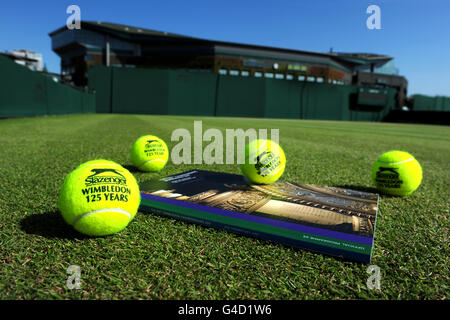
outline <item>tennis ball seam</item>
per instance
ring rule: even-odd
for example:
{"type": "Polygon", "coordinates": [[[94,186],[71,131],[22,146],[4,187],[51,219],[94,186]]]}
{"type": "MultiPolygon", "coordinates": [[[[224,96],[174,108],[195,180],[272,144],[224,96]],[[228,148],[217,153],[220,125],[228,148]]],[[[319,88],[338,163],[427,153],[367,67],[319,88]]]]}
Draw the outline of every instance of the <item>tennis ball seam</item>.
{"type": "Polygon", "coordinates": [[[283,166],[279,166],[277,170],[271,174],[267,176],[263,179],[264,182],[268,180],[278,173],[280,171],[284,169],[285,168],[285,164],[281,165],[283,166]]]}
{"type": "Polygon", "coordinates": [[[252,141],[246,145],[245,152],[245,161],[240,166],[242,172],[249,182],[260,184],[269,184],[277,181],[284,171],[286,167],[286,161],[283,149],[279,145],[278,143],[267,139],[258,139],[252,141]],[[275,162],[276,160],[275,156],[279,156],[279,161],[275,162]]]}
{"type": "Polygon", "coordinates": [[[141,171],[142,166],[143,166],[150,162],[157,161],[164,162],[164,166],[165,165],[167,161],[163,159],[152,159],[148,160],[142,163],[138,166],[138,170],[139,168],[141,171]]]}
{"type": "Polygon", "coordinates": [[[156,136],[152,135],[145,135],[137,139],[134,143],[131,150],[131,159],[133,163],[138,169],[142,171],[153,172],[159,171],[167,164],[169,156],[169,151],[167,145],[164,140],[156,136]],[[148,146],[150,152],[149,155],[146,151],[147,146],[146,141],[147,139],[155,140],[160,144],[156,146],[152,145],[148,146]],[[160,151],[157,154],[156,151],[160,151]]]}
{"type": "Polygon", "coordinates": [[[372,179],[378,190],[384,193],[399,196],[405,196],[410,194],[416,190],[420,186],[422,179],[422,169],[420,164],[415,157],[407,152],[393,150],[384,153],[376,160],[372,168],[372,179]]]}
{"type": "MultiPolygon", "coordinates": [[[[265,142],[260,146],[259,147],[256,151],[251,154],[248,155],[248,159],[252,159],[253,158],[257,155],[259,155],[261,150],[265,147],[266,147],[267,143],[267,141],[263,141],[265,142]]],[[[252,164],[254,163],[249,162],[252,164]]]]}
{"type": "Polygon", "coordinates": [[[77,225],[75,224],[80,221],[84,217],[99,213],[106,212],[114,212],[123,214],[127,216],[130,222],[131,218],[131,214],[127,211],[121,208],[104,208],[102,209],[96,210],[89,212],[83,214],[76,217],[74,221],[73,221],[71,225],[73,226],[77,225]]]}
{"type": "Polygon", "coordinates": [[[412,161],[416,160],[414,159],[416,158],[411,158],[409,159],[395,162],[391,162],[385,161],[377,160],[377,162],[385,164],[400,164],[412,161]]]}

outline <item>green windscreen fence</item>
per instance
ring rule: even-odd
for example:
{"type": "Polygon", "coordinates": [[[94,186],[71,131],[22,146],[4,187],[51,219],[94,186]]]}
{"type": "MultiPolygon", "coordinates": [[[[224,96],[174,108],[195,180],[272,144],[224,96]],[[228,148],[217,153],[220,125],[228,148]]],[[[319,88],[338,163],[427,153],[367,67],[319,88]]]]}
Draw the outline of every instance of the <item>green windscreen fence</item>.
{"type": "Polygon", "coordinates": [[[113,113],[136,113],[159,114],[168,114],[168,72],[161,70],[155,70],[150,73],[143,69],[112,68],[112,93],[111,97],[112,101],[111,106],[113,113]]]}
{"type": "Polygon", "coordinates": [[[215,105],[217,89],[217,75],[212,73],[200,72],[191,72],[169,71],[168,83],[168,114],[179,115],[188,115],[211,116],[216,115],[215,110],[215,105]]]}
{"type": "Polygon", "coordinates": [[[218,76],[217,83],[216,116],[244,117],[265,117],[265,83],[264,79],[254,78],[227,76],[218,76]]]}
{"type": "Polygon", "coordinates": [[[422,95],[414,95],[413,99],[413,103],[412,110],[415,111],[450,111],[450,97],[439,96],[433,97],[422,95]]]}
{"type": "Polygon", "coordinates": [[[385,89],[377,94],[383,97],[383,102],[375,106],[357,101],[358,92],[361,88],[357,86],[349,86],[313,83],[291,80],[237,77],[229,76],[218,76],[216,111],[217,116],[259,117],[274,118],[307,119],[339,120],[354,121],[381,121],[390,111],[396,107],[396,97],[397,91],[393,89],[385,89]]]}
{"type": "Polygon", "coordinates": [[[184,115],[222,116],[231,117],[257,117],[276,118],[369,121],[381,121],[396,105],[396,90],[392,89],[381,90],[354,86],[325,84],[291,80],[219,75],[207,72],[191,72],[180,70],[108,67],[94,67],[89,70],[89,87],[96,92],[97,112],[184,115]]]}
{"type": "Polygon", "coordinates": [[[87,93],[62,84],[54,81],[53,77],[44,73],[32,71],[25,67],[17,64],[7,57],[0,55],[0,117],[16,117],[78,113],[95,113],[96,111],[94,94],[87,93]]]}
{"type": "Polygon", "coordinates": [[[96,112],[99,113],[112,113],[112,94],[112,78],[111,74],[112,72],[112,68],[97,66],[99,67],[90,68],[88,80],[89,84],[89,88],[95,92],[96,112]]]}
{"type": "Polygon", "coordinates": [[[159,69],[94,67],[89,70],[89,87],[95,91],[96,96],[97,112],[106,113],[166,114],[187,115],[196,115],[215,116],[214,108],[216,95],[216,80],[217,76],[211,73],[198,73],[159,69]]]}

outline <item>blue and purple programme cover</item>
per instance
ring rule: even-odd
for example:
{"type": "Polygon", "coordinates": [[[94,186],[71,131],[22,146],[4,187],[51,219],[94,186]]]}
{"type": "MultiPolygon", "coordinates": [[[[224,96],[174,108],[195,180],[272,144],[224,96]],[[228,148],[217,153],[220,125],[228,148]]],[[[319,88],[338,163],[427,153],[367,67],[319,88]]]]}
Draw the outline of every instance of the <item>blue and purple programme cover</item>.
{"type": "Polygon", "coordinates": [[[276,182],[269,185],[252,185],[241,175],[199,170],[194,170],[156,180],[146,181],[140,185],[142,198],[140,210],[163,215],[211,227],[223,229],[240,234],[270,240],[305,249],[362,262],[370,262],[372,251],[378,202],[378,195],[376,194],[341,188],[299,184],[288,182],[276,182]]]}

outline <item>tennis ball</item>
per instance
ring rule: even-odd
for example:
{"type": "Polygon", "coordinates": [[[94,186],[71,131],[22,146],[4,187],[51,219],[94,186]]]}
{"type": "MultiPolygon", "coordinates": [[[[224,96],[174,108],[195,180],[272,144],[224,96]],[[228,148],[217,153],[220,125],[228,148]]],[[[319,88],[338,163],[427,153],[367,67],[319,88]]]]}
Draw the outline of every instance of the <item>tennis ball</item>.
{"type": "Polygon", "coordinates": [[[284,172],[286,163],[286,158],[283,149],[276,143],[270,140],[257,139],[250,142],[245,149],[245,162],[239,166],[242,172],[251,182],[259,184],[269,184],[278,180],[284,172]]]}
{"type": "Polygon", "coordinates": [[[80,165],[68,175],[65,179],[59,195],[58,203],[58,207],[64,219],[68,224],[73,226],[77,231],[90,236],[101,236],[113,234],[118,232],[125,228],[134,217],[137,212],[141,199],[138,185],[136,180],[130,172],[115,162],[100,159],[86,162],[80,165]]]}
{"type": "Polygon", "coordinates": [[[168,147],[165,142],[161,139],[155,136],[151,135],[146,135],[137,139],[133,145],[131,151],[131,159],[133,163],[139,170],[144,171],[152,172],[159,171],[166,165],[169,155],[168,147]]]}
{"type": "Polygon", "coordinates": [[[382,154],[374,164],[372,168],[372,179],[378,190],[384,193],[397,196],[405,196],[414,192],[419,186],[422,180],[422,169],[418,161],[410,153],[394,150],[382,154]]]}
{"type": "Polygon", "coordinates": [[[77,168],[80,168],[86,166],[98,164],[106,164],[119,165],[119,164],[113,161],[102,159],[98,159],[94,160],[91,160],[80,164],[77,168]]]}

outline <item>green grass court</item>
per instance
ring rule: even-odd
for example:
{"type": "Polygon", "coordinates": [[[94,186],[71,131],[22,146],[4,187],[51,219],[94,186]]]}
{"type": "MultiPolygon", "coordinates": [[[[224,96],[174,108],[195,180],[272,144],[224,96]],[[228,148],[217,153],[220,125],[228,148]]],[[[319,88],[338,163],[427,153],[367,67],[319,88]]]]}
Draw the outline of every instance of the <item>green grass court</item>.
{"type": "MultiPolygon", "coordinates": [[[[93,114],[0,120],[0,298],[5,299],[448,299],[449,269],[449,238],[450,127],[439,126],[375,123],[285,120],[237,118],[209,118],[166,116],[93,114]],[[391,149],[405,150],[413,154],[423,166],[424,178],[419,189],[409,197],[399,198],[384,196],[380,198],[372,263],[381,268],[381,290],[370,290],[366,288],[368,264],[355,263],[270,242],[237,235],[146,213],[139,213],[125,230],[113,236],[98,238],[90,238],[80,235],[64,222],[56,207],[57,198],[65,176],[82,162],[98,158],[110,159],[132,169],[129,151],[136,138],[145,134],[154,134],[164,139],[171,148],[178,143],[170,141],[172,130],[185,127],[193,133],[193,120],[203,120],[203,131],[209,128],[225,129],[250,128],[280,128],[280,145],[287,155],[287,168],[281,180],[336,186],[372,191],[370,176],[372,164],[380,154],[391,149]],[[81,290],[69,290],[65,284],[69,276],[65,271],[71,264],[81,267],[81,290]]],[[[143,173],[132,170],[139,182],[198,168],[235,173],[240,173],[238,165],[174,165],[170,162],[160,173],[143,173]]]]}

